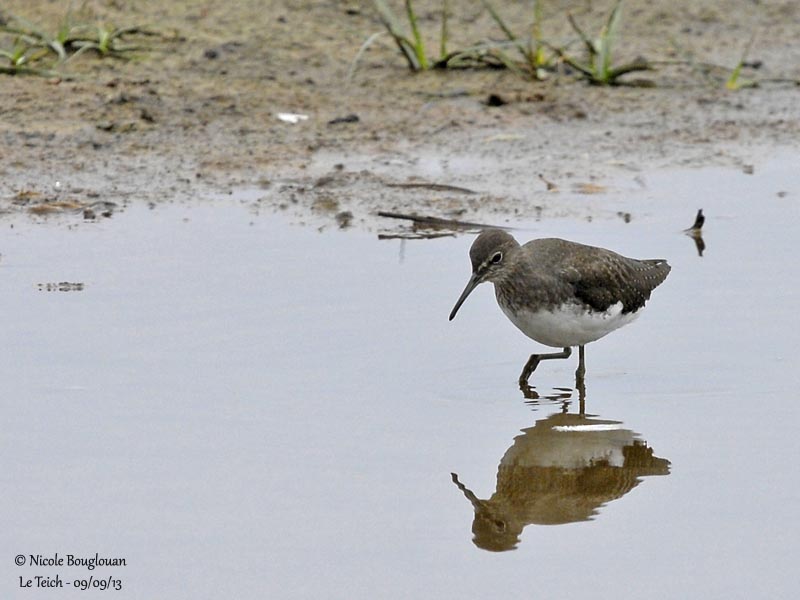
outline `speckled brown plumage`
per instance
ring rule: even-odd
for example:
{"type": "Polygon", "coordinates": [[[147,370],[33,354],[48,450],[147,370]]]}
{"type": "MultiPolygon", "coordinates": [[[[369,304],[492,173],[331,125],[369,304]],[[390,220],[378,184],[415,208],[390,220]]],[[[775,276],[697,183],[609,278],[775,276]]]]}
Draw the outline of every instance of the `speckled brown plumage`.
{"type": "Polygon", "coordinates": [[[578,301],[595,311],[605,311],[618,302],[622,302],[623,314],[637,311],[644,306],[652,291],[665,280],[671,268],[664,259],[639,260],[628,258],[609,250],[555,238],[537,239],[520,246],[509,233],[491,228],[481,233],[469,251],[474,272],[486,271],[486,280],[495,282],[497,298],[513,310],[536,308],[549,309],[571,301],[578,301]],[[498,251],[503,252],[502,264],[492,272],[483,265],[498,251]]]}

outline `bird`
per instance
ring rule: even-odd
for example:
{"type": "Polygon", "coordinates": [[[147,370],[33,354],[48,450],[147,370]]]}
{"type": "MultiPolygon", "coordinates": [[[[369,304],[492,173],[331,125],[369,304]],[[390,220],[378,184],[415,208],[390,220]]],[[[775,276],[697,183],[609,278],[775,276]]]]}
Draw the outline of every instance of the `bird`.
{"type": "Polygon", "coordinates": [[[625,257],[610,250],[556,238],[535,239],[522,245],[507,231],[496,228],[486,228],[476,237],[469,252],[473,273],[448,318],[452,321],[465,300],[478,285],[486,281],[494,283],[496,299],[503,313],[526,336],[543,345],[563,349],[559,352],[532,354],[526,363],[519,378],[519,385],[524,391],[532,374],[542,360],[570,358],[573,347],[579,348],[579,363],[575,378],[580,387],[583,383],[585,372],[585,346],[630,323],[641,313],[653,290],[665,280],[671,269],[665,258],[639,260],[625,257]]]}

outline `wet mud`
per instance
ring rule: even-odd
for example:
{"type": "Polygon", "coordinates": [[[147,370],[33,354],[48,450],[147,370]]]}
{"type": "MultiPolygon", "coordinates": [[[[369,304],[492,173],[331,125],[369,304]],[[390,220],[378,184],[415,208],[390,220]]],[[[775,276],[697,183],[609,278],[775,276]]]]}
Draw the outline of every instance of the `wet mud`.
{"type": "MultiPolygon", "coordinates": [[[[778,147],[794,147],[799,132],[796,99],[800,51],[793,26],[800,16],[794,2],[757,3],[741,0],[699,5],[693,2],[626,2],[615,53],[621,63],[642,56],[661,65],[645,74],[657,87],[593,87],[561,69],[540,82],[527,81],[512,72],[478,69],[410,73],[390,39],[380,38],[352,65],[359,46],[383,27],[370,2],[238,2],[231,5],[144,1],[135,5],[95,2],[76,7],[73,18],[147,28],[156,34],[137,41],[144,49],[128,61],[86,55],[68,65],[71,80],[3,76],[4,108],[0,108],[0,198],[6,211],[37,210],[26,198],[62,211],[101,201],[115,203],[201,199],[247,189],[258,195],[265,210],[288,213],[295,222],[331,227],[398,228],[375,215],[383,210],[473,221],[529,220],[544,211],[581,217],[601,215],[604,207],[591,196],[612,182],[626,177],[635,187],[637,176],[662,167],[724,165],[746,170],[756,168],[778,147]],[[742,78],[761,82],[760,87],[726,90],[724,82],[753,36],[742,78]],[[287,113],[308,116],[302,120],[280,118],[287,113]],[[702,71],[700,63],[717,65],[717,71],[702,71]],[[504,103],[486,101],[493,95],[503,97],[504,103]],[[475,190],[470,196],[452,187],[475,190]]],[[[602,3],[553,2],[544,4],[542,35],[556,44],[567,44],[574,35],[565,16],[569,9],[588,31],[599,30],[610,7],[602,3]]],[[[502,37],[489,13],[480,7],[453,7],[450,22],[452,47],[502,37]]],[[[11,0],[3,5],[4,16],[17,14],[54,31],[65,16],[62,4],[11,0]]],[[[440,2],[416,1],[420,28],[432,48],[438,34],[440,2]]],[[[532,14],[518,3],[496,2],[496,7],[513,26],[524,29],[532,14]]]]}

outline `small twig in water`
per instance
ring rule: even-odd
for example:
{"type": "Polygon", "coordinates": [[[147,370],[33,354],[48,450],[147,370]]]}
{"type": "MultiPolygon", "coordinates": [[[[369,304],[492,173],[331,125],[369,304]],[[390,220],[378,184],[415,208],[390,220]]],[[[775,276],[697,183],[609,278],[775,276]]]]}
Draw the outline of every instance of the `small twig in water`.
{"type": "Polygon", "coordinates": [[[702,230],[705,220],[702,209],[699,209],[696,216],[694,223],[690,228],[683,231],[694,240],[699,257],[702,257],[706,246],[702,236],[702,230]]]}
{"type": "Polygon", "coordinates": [[[395,234],[385,233],[377,235],[379,240],[388,240],[399,239],[403,240],[424,239],[436,239],[444,237],[455,237],[455,233],[429,232],[405,232],[395,234]]]}
{"type": "MultiPolygon", "coordinates": [[[[416,224],[422,224],[440,227],[448,227],[462,229],[469,229],[473,228],[482,229],[496,226],[480,223],[475,223],[429,216],[424,216],[382,211],[376,213],[381,217],[413,221],[416,224]]],[[[496,227],[501,229],[509,229],[505,227],[496,227]]]]}
{"type": "Polygon", "coordinates": [[[699,209],[696,216],[694,223],[690,228],[685,231],[690,232],[697,231],[699,232],[702,228],[705,221],[705,217],[702,209],[699,209]]]}
{"type": "Polygon", "coordinates": [[[421,182],[419,183],[389,183],[385,184],[387,187],[417,189],[429,189],[435,191],[448,191],[469,194],[473,194],[478,193],[473,190],[466,188],[444,184],[429,183],[421,182]]]}

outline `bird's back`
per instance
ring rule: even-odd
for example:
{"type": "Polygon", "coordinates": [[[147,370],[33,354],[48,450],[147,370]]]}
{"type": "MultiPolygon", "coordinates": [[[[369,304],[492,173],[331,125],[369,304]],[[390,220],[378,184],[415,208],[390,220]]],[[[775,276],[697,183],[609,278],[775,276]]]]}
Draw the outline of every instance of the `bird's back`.
{"type": "Polygon", "coordinates": [[[665,280],[671,269],[665,259],[653,259],[641,260],[628,258],[607,249],[590,246],[555,238],[532,240],[524,245],[520,256],[525,257],[524,269],[529,271],[533,279],[548,280],[552,290],[559,289],[565,296],[569,294],[596,310],[604,311],[621,301],[623,306],[623,313],[635,312],[644,306],[652,291],[665,280]]]}

